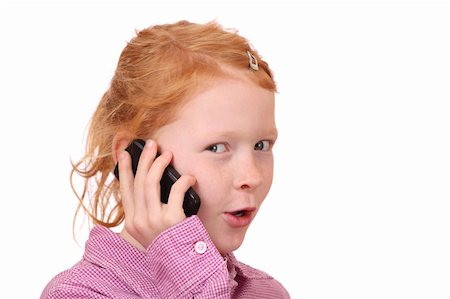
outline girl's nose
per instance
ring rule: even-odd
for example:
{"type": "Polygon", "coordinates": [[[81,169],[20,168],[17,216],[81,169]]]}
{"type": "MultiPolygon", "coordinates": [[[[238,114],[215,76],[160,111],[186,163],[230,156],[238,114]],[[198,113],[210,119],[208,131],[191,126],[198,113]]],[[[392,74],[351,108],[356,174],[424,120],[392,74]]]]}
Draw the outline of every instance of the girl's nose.
{"type": "Polygon", "coordinates": [[[247,155],[240,159],[236,166],[236,173],[234,181],[234,186],[236,189],[247,190],[251,190],[256,188],[262,183],[263,179],[262,173],[260,168],[258,164],[253,155],[247,155]]]}

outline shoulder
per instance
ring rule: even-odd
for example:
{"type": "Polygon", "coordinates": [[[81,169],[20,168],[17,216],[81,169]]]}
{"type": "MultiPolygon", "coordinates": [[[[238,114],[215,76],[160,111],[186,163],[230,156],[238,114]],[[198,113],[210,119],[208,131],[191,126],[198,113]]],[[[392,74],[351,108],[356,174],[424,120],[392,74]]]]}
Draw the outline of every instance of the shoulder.
{"type": "Polygon", "coordinates": [[[258,269],[239,261],[235,260],[235,263],[236,269],[239,275],[243,276],[250,279],[273,279],[273,277],[267,273],[263,271],[258,269]]]}
{"type": "Polygon", "coordinates": [[[273,298],[271,299],[280,298],[285,299],[290,298],[290,295],[281,283],[269,274],[263,271],[236,260],[234,256],[230,255],[229,257],[230,261],[234,266],[236,274],[235,278],[238,286],[236,290],[237,294],[245,294],[245,296],[260,298],[273,298]]]}
{"type": "Polygon", "coordinates": [[[42,299],[93,298],[97,299],[102,298],[108,298],[112,290],[117,288],[126,290],[127,288],[121,281],[117,279],[113,272],[109,270],[82,260],[76,264],[71,268],[64,271],[58,274],[47,284],[42,293],[40,298],[42,299]]]}
{"type": "Polygon", "coordinates": [[[80,280],[80,275],[79,266],[81,262],[75,265],[75,266],[60,273],[51,279],[44,289],[41,295],[40,299],[47,299],[66,298],[71,295],[74,296],[81,291],[80,285],[76,282],[80,280]]]}
{"type": "Polygon", "coordinates": [[[238,260],[237,259],[233,253],[231,253],[226,255],[225,259],[227,260],[228,268],[229,268],[231,272],[236,272],[237,275],[245,277],[251,279],[273,279],[273,277],[267,273],[261,270],[255,268],[249,265],[238,260]]]}

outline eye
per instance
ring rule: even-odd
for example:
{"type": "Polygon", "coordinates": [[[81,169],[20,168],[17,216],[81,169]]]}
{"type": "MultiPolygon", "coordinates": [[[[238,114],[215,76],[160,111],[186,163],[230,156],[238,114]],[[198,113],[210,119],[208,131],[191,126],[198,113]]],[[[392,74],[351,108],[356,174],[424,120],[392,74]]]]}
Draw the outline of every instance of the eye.
{"type": "Polygon", "coordinates": [[[221,144],[214,144],[208,147],[207,150],[211,151],[212,152],[220,153],[225,151],[226,149],[226,148],[225,144],[219,143],[221,144]]]}
{"type": "Polygon", "coordinates": [[[263,140],[259,141],[259,142],[255,144],[254,148],[255,150],[264,151],[268,151],[270,149],[270,145],[271,145],[269,141],[267,140],[263,140]]]}

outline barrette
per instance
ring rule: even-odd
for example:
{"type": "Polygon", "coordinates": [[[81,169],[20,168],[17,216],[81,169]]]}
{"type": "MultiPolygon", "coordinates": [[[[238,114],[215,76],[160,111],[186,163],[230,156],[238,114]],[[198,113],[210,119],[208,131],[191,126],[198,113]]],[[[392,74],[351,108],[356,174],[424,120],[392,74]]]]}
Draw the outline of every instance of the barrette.
{"type": "Polygon", "coordinates": [[[254,55],[248,51],[247,50],[247,54],[249,59],[249,67],[256,71],[259,70],[258,62],[254,55]]]}

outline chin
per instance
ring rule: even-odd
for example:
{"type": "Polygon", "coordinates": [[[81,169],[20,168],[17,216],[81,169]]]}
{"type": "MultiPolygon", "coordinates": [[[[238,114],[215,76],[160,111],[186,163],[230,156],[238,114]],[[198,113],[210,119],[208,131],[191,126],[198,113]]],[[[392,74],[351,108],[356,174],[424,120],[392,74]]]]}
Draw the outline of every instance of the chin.
{"type": "Polygon", "coordinates": [[[229,237],[230,238],[222,238],[216,242],[214,242],[219,252],[223,255],[225,255],[234,251],[238,249],[242,244],[244,240],[244,235],[240,235],[242,236],[237,236],[233,238],[229,237]]]}

